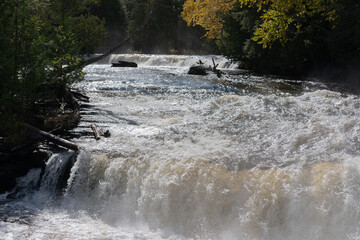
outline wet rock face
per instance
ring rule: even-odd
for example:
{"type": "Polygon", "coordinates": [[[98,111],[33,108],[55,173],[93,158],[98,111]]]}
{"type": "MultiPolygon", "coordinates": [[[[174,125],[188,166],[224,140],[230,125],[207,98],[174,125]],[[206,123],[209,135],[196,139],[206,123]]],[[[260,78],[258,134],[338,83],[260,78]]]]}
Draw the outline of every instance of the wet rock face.
{"type": "Polygon", "coordinates": [[[35,168],[45,168],[45,162],[49,157],[49,153],[42,151],[38,150],[36,146],[31,145],[24,148],[23,149],[8,153],[2,153],[0,156],[0,194],[5,192],[10,191],[15,187],[16,183],[16,178],[23,176],[28,173],[29,170],[35,168]]]}

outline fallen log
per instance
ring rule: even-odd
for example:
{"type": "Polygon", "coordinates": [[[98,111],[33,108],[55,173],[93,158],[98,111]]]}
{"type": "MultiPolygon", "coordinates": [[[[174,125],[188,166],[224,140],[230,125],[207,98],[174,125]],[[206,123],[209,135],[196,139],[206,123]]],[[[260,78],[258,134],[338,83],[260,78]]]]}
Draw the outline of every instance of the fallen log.
{"type": "Polygon", "coordinates": [[[100,139],[100,135],[99,132],[98,132],[95,124],[91,124],[91,127],[93,131],[94,137],[97,141],[98,140],[100,139]]]}
{"type": "Polygon", "coordinates": [[[25,123],[21,123],[21,127],[22,125],[26,131],[33,137],[40,140],[46,140],[60,146],[73,150],[77,151],[79,148],[77,145],[69,141],[56,136],[52,134],[41,130],[35,127],[25,123]]]}
{"type": "Polygon", "coordinates": [[[218,77],[220,78],[222,76],[223,72],[222,71],[217,69],[217,68],[219,65],[220,64],[215,64],[215,62],[214,58],[212,58],[213,66],[213,70],[212,68],[213,71],[217,76],[218,77]]]}

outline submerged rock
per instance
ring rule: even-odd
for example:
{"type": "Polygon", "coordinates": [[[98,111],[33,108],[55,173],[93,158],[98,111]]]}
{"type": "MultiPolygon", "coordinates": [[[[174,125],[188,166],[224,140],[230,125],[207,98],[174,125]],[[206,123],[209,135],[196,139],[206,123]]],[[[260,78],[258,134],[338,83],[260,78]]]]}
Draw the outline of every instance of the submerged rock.
{"type": "Polygon", "coordinates": [[[133,62],[121,61],[116,62],[118,63],[112,63],[112,67],[136,67],[134,68],[138,67],[137,63],[133,62]]]}

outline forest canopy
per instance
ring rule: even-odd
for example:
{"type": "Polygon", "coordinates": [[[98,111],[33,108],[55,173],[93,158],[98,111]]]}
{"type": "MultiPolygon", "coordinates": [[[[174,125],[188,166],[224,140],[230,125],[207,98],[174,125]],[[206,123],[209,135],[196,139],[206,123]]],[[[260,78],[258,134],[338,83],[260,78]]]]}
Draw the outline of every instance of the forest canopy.
{"type": "Polygon", "coordinates": [[[175,53],[179,54],[184,53],[188,54],[193,52],[197,53],[207,48],[203,46],[204,39],[200,37],[205,33],[201,27],[191,28],[187,27],[185,21],[181,18],[181,14],[183,7],[184,0],[102,0],[101,5],[93,11],[106,21],[110,37],[105,42],[107,46],[114,45],[126,36],[135,31],[143,24],[146,16],[152,11],[150,19],[140,33],[135,36],[127,46],[122,49],[124,51],[131,51],[141,53],[175,53]]]}
{"type": "Polygon", "coordinates": [[[273,42],[278,41],[285,43],[288,41],[291,34],[301,34],[303,23],[309,22],[310,18],[316,16],[322,18],[327,21],[334,23],[337,17],[336,12],[335,0],[313,0],[309,1],[297,0],[290,1],[286,0],[220,0],[212,1],[208,0],[200,1],[187,0],[184,4],[184,8],[182,15],[185,21],[190,25],[199,25],[205,28],[207,32],[205,36],[212,39],[221,37],[222,31],[224,27],[222,16],[228,13],[235,8],[236,4],[240,4],[240,8],[255,8],[260,14],[261,23],[255,30],[253,39],[265,48],[270,47],[273,42]]]}
{"type": "Polygon", "coordinates": [[[354,68],[359,65],[360,47],[360,3],[356,0],[311,0],[307,1],[299,0],[206,0],[198,1],[185,0],[182,16],[189,26],[202,26],[206,31],[205,37],[213,40],[221,53],[231,58],[242,62],[242,67],[252,69],[258,72],[265,72],[291,74],[307,74],[320,69],[337,69],[354,68]]]}

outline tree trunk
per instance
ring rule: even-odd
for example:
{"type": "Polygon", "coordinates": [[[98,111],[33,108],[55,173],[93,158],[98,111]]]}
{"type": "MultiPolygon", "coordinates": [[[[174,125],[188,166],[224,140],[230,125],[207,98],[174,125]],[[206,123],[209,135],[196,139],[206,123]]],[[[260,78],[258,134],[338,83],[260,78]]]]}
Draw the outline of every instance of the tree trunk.
{"type": "Polygon", "coordinates": [[[42,140],[46,140],[51,142],[55,144],[72,150],[76,151],[80,148],[77,145],[69,141],[56,136],[47,132],[41,130],[35,127],[25,123],[21,123],[21,124],[31,136],[37,139],[42,140]]]}

